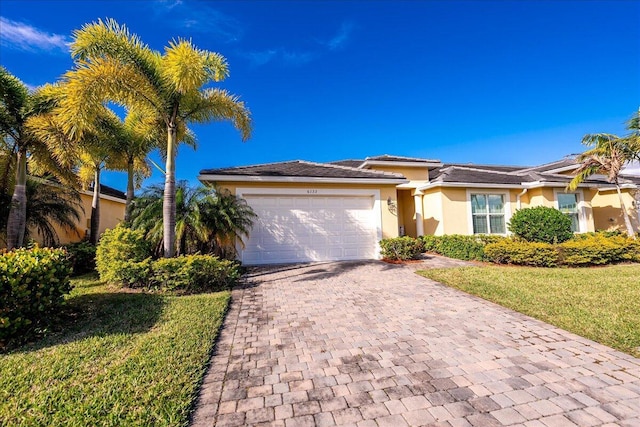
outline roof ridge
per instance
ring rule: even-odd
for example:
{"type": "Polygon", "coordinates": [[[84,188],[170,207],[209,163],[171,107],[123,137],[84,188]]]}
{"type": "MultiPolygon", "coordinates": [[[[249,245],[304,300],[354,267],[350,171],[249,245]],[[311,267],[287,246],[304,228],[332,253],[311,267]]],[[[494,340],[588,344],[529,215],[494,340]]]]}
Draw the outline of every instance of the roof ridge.
{"type": "Polygon", "coordinates": [[[226,167],[208,168],[203,170],[223,170],[249,168],[257,167],[274,165],[279,164],[293,163],[298,162],[302,162],[302,160],[288,160],[284,161],[279,161],[262,163],[245,165],[233,166],[226,167]]]}
{"type": "Polygon", "coordinates": [[[384,155],[369,156],[365,158],[365,162],[369,160],[371,160],[375,161],[376,158],[386,157],[393,158],[401,159],[409,161],[432,162],[436,162],[441,163],[441,161],[436,159],[432,159],[417,157],[412,157],[396,155],[382,154],[384,155]]]}
{"type": "Polygon", "coordinates": [[[506,175],[512,175],[510,176],[517,175],[512,172],[508,172],[492,170],[473,168],[474,167],[461,166],[451,165],[446,168],[447,169],[460,169],[471,170],[479,172],[492,173],[506,175]]]}
{"type": "Polygon", "coordinates": [[[404,176],[398,173],[381,171],[368,169],[364,169],[346,166],[327,163],[321,163],[309,161],[299,160],[300,163],[311,164],[311,165],[327,167],[346,170],[356,171],[370,173],[376,175],[380,175],[400,177],[404,178],[404,176]]]}

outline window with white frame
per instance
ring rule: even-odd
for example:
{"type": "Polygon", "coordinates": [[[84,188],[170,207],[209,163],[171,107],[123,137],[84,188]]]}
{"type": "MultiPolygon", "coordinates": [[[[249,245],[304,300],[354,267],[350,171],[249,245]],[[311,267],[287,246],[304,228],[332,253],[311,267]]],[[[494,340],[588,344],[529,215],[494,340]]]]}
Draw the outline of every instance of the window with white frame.
{"type": "Polygon", "coordinates": [[[470,194],[471,201],[473,230],[474,234],[506,234],[505,207],[505,196],[502,194],[470,194]]]}
{"type": "Polygon", "coordinates": [[[579,205],[579,198],[577,193],[557,193],[557,197],[558,209],[563,213],[568,216],[571,220],[571,228],[574,233],[580,231],[579,205]]]}

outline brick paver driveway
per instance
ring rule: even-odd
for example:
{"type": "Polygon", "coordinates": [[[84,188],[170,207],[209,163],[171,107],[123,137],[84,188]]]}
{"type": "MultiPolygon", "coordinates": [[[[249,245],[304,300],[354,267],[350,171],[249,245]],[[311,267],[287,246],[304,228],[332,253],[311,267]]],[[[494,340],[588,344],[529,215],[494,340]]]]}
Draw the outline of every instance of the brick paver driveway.
{"type": "Polygon", "coordinates": [[[355,263],[347,262],[257,269],[250,272],[243,287],[233,291],[233,301],[202,388],[193,422],[194,426],[267,424],[286,426],[328,425],[391,426],[416,425],[468,426],[519,425],[534,426],[609,425],[640,426],[640,360],[549,325],[441,285],[414,274],[415,266],[398,266],[377,262],[355,263]]]}

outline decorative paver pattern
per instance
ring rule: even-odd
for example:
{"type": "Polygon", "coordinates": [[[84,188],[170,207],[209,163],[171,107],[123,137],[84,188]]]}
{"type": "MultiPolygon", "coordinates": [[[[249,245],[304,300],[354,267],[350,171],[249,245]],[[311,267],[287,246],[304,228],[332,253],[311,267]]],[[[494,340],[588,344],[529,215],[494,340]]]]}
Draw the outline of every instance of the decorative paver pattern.
{"type": "Polygon", "coordinates": [[[594,426],[603,425],[640,426],[640,360],[536,320],[426,279],[413,273],[416,268],[447,265],[446,259],[431,256],[423,265],[393,265],[380,262],[349,262],[257,268],[246,274],[243,285],[232,291],[232,302],[204,380],[192,422],[194,426],[274,425],[279,426],[398,426],[409,425],[468,426],[594,426]]]}

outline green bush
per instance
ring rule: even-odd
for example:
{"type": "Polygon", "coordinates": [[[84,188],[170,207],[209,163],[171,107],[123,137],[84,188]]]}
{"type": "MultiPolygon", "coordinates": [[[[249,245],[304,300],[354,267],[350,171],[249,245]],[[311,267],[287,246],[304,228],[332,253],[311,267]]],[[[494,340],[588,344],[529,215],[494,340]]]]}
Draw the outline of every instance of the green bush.
{"type": "Polygon", "coordinates": [[[426,235],[421,237],[424,243],[426,251],[435,253],[452,258],[466,260],[475,260],[480,261],[484,260],[484,247],[489,243],[497,242],[506,239],[502,236],[480,235],[448,235],[438,236],[426,235]]]}
{"type": "Polygon", "coordinates": [[[231,287],[240,276],[239,265],[235,262],[227,260],[221,260],[216,257],[208,255],[188,255],[175,258],[157,260],[152,265],[152,285],[162,290],[185,292],[189,293],[219,291],[231,287]]]}
{"type": "Polygon", "coordinates": [[[96,267],[101,279],[108,282],[125,284],[133,287],[133,283],[137,283],[137,278],[144,276],[145,264],[138,266],[135,264],[146,260],[151,254],[150,244],[145,238],[143,230],[132,230],[126,227],[120,225],[113,229],[107,229],[102,236],[96,250],[96,267]]]}
{"type": "Polygon", "coordinates": [[[576,266],[603,265],[626,261],[633,261],[637,259],[636,250],[639,246],[636,242],[621,235],[611,235],[607,238],[605,234],[595,233],[565,242],[558,246],[559,253],[563,264],[569,266],[576,266]]]}
{"type": "Polygon", "coordinates": [[[508,264],[523,265],[541,267],[554,267],[558,265],[560,261],[560,256],[555,246],[547,243],[535,242],[529,242],[518,240],[504,239],[499,242],[487,244],[484,249],[484,253],[487,261],[502,264],[508,264]]]}
{"type": "Polygon", "coordinates": [[[61,247],[66,250],[66,251],[73,270],[73,275],[80,275],[95,271],[96,264],[95,260],[96,256],[96,247],[89,242],[83,241],[84,242],[70,243],[61,247]]]}
{"type": "Polygon", "coordinates": [[[537,206],[539,207],[527,208],[516,211],[512,217],[508,225],[508,229],[516,236],[530,242],[555,243],[560,243],[568,240],[573,237],[573,233],[571,229],[571,219],[566,215],[556,209],[543,206],[537,206]]]}
{"type": "Polygon", "coordinates": [[[64,301],[64,295],[69,293],[71,289],[69,277],[71,273],[71,267],[66,253],[63,249],[41,248],[36,247],[32,249],[20,249],[0,254],[0,341],[5,343],[20,336],[22,340],[37,328],[48,325],[53,319],[64,301]]]}
{"type": "Polygon", "coordinates": [[[380,240],[381,254],[384,258],[391,260],[406,260],[417,259],[424,250],[424,245],[421,239],[419,239],[407,236],[384,239],[380,240]]]}

